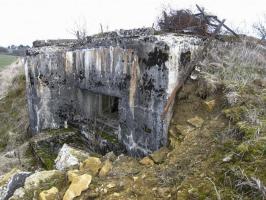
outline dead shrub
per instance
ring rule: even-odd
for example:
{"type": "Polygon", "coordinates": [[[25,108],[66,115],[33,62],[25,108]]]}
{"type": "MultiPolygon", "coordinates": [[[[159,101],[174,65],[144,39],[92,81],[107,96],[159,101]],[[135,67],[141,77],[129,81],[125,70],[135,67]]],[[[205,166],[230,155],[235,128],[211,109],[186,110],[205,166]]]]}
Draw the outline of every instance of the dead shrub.
{"type": "Polygon", "coordinates": [[[225,174],[225,180],[231,182],[226,184],[226,185],[230,185],[238,191],[241,195],[242,196],[248,197],[251,199],[260,199],[264,200],[266,197],[266,188],[263,182],[259,179],[255,177],[251,177],[247,175],[244,171],[244,170],[239,167],[235,167],[237,168],[233,168],[225,174]]]}
{"type": "Polygon", "coordinates": [[[203,36],[208,35],[208,26],[206,21],[201,19],[200,17],[194,16],[192,12],[191,11],[186,9],[185,11],[184,9],[178,10],[170,9],[170,11],[168,11],[164,10],[158,20],[157,23],[160,30],[166,32],[179,32],[186,31],[195,33],[203,36]]]}

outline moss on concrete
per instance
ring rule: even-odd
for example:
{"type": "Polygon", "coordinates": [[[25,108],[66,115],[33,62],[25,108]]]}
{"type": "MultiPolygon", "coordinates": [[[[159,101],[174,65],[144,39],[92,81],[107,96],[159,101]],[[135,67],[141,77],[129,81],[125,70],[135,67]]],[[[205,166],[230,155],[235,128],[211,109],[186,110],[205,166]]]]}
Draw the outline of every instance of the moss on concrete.
{"type": "Polygon", "coordinates": [[[97,134],[103,138],[103,139],[107,140],[107,141],[112,143],[115,144],[119,144],[119,142],[117,138],[116,137],[109,134],[103,131],[99,130],[95,133],[97,134]]]}

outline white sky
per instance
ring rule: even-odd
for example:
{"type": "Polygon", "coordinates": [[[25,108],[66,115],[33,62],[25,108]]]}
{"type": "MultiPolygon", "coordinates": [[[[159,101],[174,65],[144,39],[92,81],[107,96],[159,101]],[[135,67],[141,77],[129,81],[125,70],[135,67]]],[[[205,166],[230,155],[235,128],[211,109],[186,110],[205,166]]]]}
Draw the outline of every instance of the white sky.
{"type": "Polygon", "coordinates": [[[69,38],[74,37],[68,32],[74,25],[75,21],[86,21],[89,34],[99,33],[101,22],[105,31],[107,24],[110,30],[137,28],[137,27],[152,26],[160,12],[163,6],[171,5],[176,8],[190,8],[194,9],[196,3],[215,14],[220,18],[225,18],[228,25],[233,25],[239,27],[244,31],[250,30],[250,26],[264,13],[266,13],[266,0],[175,0],[0,0],[0,45],[5,46],[12,44],[27,44],[31,45],[32,41],[39,39],[48,39],[69,38]]]}

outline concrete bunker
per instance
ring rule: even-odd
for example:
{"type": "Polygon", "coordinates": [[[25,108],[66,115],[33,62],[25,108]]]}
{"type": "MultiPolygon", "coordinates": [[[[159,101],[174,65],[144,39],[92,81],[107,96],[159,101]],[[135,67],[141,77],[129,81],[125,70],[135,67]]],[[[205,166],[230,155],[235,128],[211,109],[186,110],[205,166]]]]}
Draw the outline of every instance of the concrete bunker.
{"type": "Polygon", "coordinates": [[[185,65],[190,60],[201,41],[198,37],[172,34],[156,35],[149,29],[126,30],[122,30],[89,37],[83,42],[65,40],[45,41],[38,41],[34,43],[34,47],[28,50],[25,67],[27,84],[30,124],[32,131],[37,134],[45,129],[54,129],[63,127],[65,120],[68,124],[78,127],[81,133],[88,140],[88,144],[93,150],[104,153],[111,150],[124,151],[133,156],[142,156],[151,153],[167,143],[168,126],[172,115],[172,109],[162,118],[164,107],[175,86],[177,85],[185,65]]]}

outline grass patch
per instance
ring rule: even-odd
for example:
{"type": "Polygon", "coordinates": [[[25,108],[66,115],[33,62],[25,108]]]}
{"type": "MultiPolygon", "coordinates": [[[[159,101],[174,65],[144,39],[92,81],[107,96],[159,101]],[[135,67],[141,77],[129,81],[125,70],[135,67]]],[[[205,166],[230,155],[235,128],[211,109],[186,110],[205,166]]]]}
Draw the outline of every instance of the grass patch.
{"type": "Polygon", "coordinates": [[[4,67],[9,65],[16,61],[17,59],[17,57],[16,56],[6,55],[1,55],[0,53],[0,70],[4,68],[4,67]]]}

